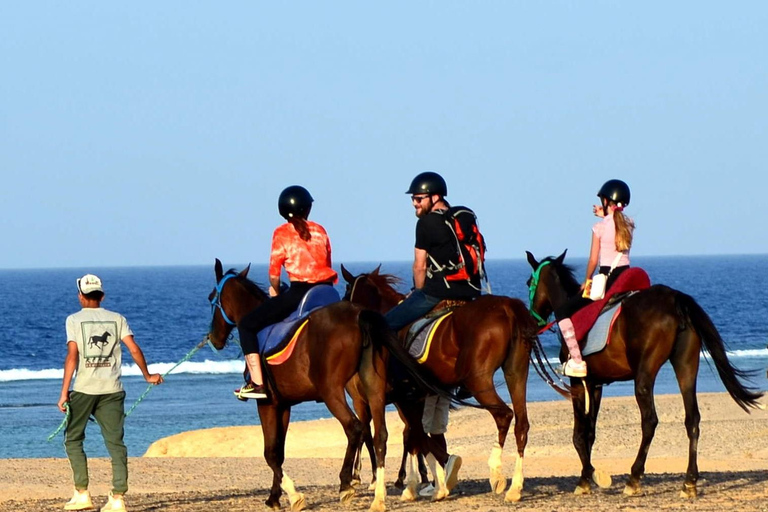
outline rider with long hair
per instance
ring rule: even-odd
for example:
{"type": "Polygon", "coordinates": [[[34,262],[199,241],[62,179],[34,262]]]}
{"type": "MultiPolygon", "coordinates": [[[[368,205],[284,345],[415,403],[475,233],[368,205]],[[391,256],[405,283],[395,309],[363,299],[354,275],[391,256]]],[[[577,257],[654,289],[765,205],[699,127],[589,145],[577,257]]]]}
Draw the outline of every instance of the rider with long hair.
{"type": "Polygon", "coordinates": [[[308,290],[317,284],[333,284],[338,280],[337,273],[332,269],[330,240],[324,227],[308,218],[314,200],[306,188],[299,186],[290,186],[283,190],[278,199],[278,213],[288,221],[276,228],[273,234],[269,267],[269,293],[272,298],[250,312],[238,324],[239,335],[250,379],[244,386],[235,391],[235,396],[242,400],[251,398],[262,399],[268,396],[263,381],[257,335],[259,331],[288,317],[298,306],[308,290]],[[281,292],[280,282],[283,266],[290,281],[290,288],[281,292]]]}
{"type": "MultiPolygon", "coordinates": [[[[581,286],[582,293],[599,264],[599,273],[608,275],[606,286],[607,291],[622,272],[630,266],[629,254],[633,239],[634,221],[623,213],[624,209],[630,203],[630,189],[626,183],[616,178],[604,183],[597,195],[600,199],[600,205],[593,205],[593,213],[602,219],[592,226],[592,241],[585,279],[581,286]]],[[[564,375],[572,377],[584,377],[588,374],[586,364],[583,360],[573,324],[570,318],[576,311],[592,301],[579,294],[555,311],[556,319],[570,356],[563,369],[564,375]]]]}

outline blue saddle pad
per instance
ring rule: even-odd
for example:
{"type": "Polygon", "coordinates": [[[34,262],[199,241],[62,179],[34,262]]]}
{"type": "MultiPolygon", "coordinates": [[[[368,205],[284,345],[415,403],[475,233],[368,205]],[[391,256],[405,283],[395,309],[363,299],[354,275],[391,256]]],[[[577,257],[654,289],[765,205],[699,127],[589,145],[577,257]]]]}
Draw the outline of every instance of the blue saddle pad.
{"type": "Polygon", "coordinates": [[[306,293],[297,309],[284,320],[262,329],[257,335],[260,354],[268,355],[280,347],[287,335],[293,331],[297,324],[315,310],[333,303],[340,301],[340,296],[334,287],[330,285],[318,285],[313,287],[306,293]]]}
{"type": "Polygon", "coordinates": [[[600,351],[604,349],[606,345],[614,314],[621,302],[617,302],[610,307],[602,311],[593,326],[588,333],[586,338],[586,342],[584,346],[581,350],[583,357],[600,351]]]}

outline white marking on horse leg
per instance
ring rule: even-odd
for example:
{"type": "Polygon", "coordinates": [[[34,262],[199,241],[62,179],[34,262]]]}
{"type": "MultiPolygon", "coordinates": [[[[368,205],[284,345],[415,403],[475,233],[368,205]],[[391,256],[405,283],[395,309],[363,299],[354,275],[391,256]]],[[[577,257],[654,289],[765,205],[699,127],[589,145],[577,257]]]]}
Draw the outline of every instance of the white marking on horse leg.
{"type": "Polygon", "coordinates": [[[494,493],[500,494],[503,492],[506,486],[506,478],[503,473],[502,468],[502,459],[501,459],[503,450],[501,446],[498,442],[495,442],[492,448],[488,461],[490,472],[489,482],[494,493]]]}
{"type": "Polygon", "coordinates": [[[505,497],[505,502],[518,502],[521,498],[524,480],[523,467],[523,457],[518,456],[517,460],[516,460],[514,473],[511,485],[505,497]]]}
{"type": "Polygon", "coordinates": [[[448,496],[448,491],[445,482],[445,473],[443,467],[439,464],[437,462],[433,454],[429,453],[426,458],[435,483],[435,489],[432,497],[432,501],[439,501],[448,496]]]}
{"type": "Polygon", "coordinates": [[[414,466],[417,457],[413,454],[408,454],[408,463],[406,467],[406,476],[405,487],[401,496],[401,501],[415,501],[418,483],[419,481],[416,475],[417,472],[414,466]]]}
{"type": "Polygon", "coordinates": [[[296,491],[294,483],[290,477],[284,472],[280,485],[282,490],[287,493],[292,511],[298,511],[303,509],[305,505],[305,498],[303,494],[296,491]]]}
{"type": "Polygon", "coordinates": [[[374,499],[370,507],[370,512],[382,512],[386,510],[386,504],[385,499],[386,495],[385,478],[385,469],[381,467],[376,470],[376,486],[374,494],[374,499]]]}

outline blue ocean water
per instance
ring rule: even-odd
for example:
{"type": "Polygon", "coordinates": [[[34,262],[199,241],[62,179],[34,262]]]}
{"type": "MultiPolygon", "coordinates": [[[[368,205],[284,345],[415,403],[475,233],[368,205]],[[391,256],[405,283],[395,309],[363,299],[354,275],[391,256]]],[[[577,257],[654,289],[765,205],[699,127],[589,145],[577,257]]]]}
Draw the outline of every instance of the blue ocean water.
{"type": "MultiPolygon", "coordinates": [[[[215,284],[212,266],[21,270],[0,270],[0,458],[65,457],[61,434],[49,444],[46,440],[63,419],[55,404],[59,395],[66,344],[64,322],[67,316],[79,309],[74,280],[89,271],[102,277],[106,291],[104,307],[121,312],[127,318],[153,372],[165,373],[204,337],[212,314],[206,298],[215,284]]],[[[754,386],[766,389],[765,369],[768,364],[768,255],[742,256],[670,257],[635,257],[632,264],[646,269],[654,283],[664,283],[692,295],[708,312],[729,346],[729,357],[738,368],[757,371],[754,386]]],[[[126,420],[126,441],[130,456],[141,456],[154,440],[188,430],[233,425],[258,425],[255,403],[241,403],[232,396],[232,389],[240,385],[243,363],[235,346],[215,354],[206,347],[167,376],[165,384],[154,388],[126,420]]],[[[517,297],[527,302],[526,281],[531,271],[525,260],[489,260],[487,265],[494,293],[517,297]]],[[[147,386],[126,352],[123,370],[127,409],[143,393],[147,386]]],[[[529,381],[529,401],[557,400],[561,399],[532,372],[529,381]]],[[[309,403],[294,407],[292,421],[330,417],[323,404],[309,403]]],[[[703,363],[698,382],[699,391],[725,391],[716,374],[703,363]]],[[[87,429],[86,451],[92,456],[107,456],[96,424],[87,429]]],[[[657,380],[656,393],[678,393],[677,386],[668,363],[657,380]]],[[[410,280],[411,262],[384,263],[381,270],[410,280]]],[[[632,383],[615,383],[605,389],[605,396],[633,395],[632,383]]],[[[546,332],[541,338],[549,357],[554,361],[560,348],[555,336],[546,332]]],[[[344,263],[355,274],[372,270],[377,263],[344,263]]],[[[259,282],[266,282],[266,266],[253,265],[250,276],[259,282]]],[[[567,262],[577,267],[579,278],[585,266],[585,259],[569,258],[567,262]]],[[[500,392],[507,398],[504,385],[500,392]]]]}

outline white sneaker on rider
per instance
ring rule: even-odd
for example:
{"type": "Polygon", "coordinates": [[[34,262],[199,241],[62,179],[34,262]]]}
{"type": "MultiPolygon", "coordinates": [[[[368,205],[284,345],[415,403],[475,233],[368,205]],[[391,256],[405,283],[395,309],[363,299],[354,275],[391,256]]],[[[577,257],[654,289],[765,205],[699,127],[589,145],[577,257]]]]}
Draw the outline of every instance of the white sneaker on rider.
{"type": "Polygon", "coordinates": [[[586,377],[587,373],[587,365],[583,360],[578,363],[576,363],[573,359],[569,359],[563,366],[563,375],[570,377],[586,377]]]}
{"type": "Polygon", "coordinates": [[[419,491],[419,496],[424,497],[430,497],[434,496],[435,488],[432,483],[429,483],[419,491]]]}

